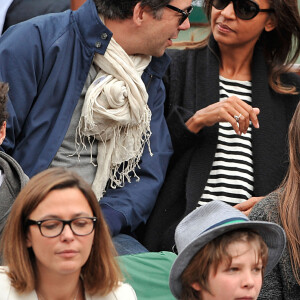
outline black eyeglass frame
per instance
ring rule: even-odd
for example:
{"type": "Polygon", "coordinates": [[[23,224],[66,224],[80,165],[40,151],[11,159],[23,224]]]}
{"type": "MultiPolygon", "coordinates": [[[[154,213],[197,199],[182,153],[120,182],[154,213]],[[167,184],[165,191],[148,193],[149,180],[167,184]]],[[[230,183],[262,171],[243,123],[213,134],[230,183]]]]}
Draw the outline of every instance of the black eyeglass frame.
{"type": "Polygon", "coordinates": [[[248,20],[252,19],[257,16],[258,13],[261,12],[274,12],[274,9],[272,8],[264,9],[260,9],[259,5],[254,1],[252,0],[245,0],[247,1],[254,5],[255,9],[255,11],[253,11],[253,15],[249,16],[251,17],[246,17],[240,14],[236,3],[239,1],[246,1],[244,0],[227,0],[227,4],[226,5],[226,1],[222,0],[225,2],[225,5],[220,8],[217,8],[214,4],[215,0],[211,0],[211,5],[217,9],[220,10],[222,10],[230,4],[230,2],[232,2],[234,7],[235,15],[240,19],[244,20],[248,20]]]}
{"type": "Polygon", "coordinates": [[[164,6],[172,10],[182,14],[182,16],[180,20],[179,21],[179,26],[184,23],[184,22],[190,15],[193,10],[193,6],[188,7],[186,11],[180,9],[172,5],[166,4],[168,5],[164,6]]]}
{"type": "Polygon", "coordinates": [[[95,227],[95,224],[97,220],[97,217],[78,217],[69,220],[55,219],[36,220],[28,219],[27,222],[27,226],[37,225],[42,236],[49,238],[53,238],[59,236],[63,231],[65,227],[65,225],[69,225],[70,228],[74,235],[79,236],[85,236],[90,234],[94,231],[95,227]],[[89,233],[85,234],[79,234],[75,233],[72,227],[72,222],[79,219],[89,219],[93,221],[93,225],[92,229],[89,233]],[[42,224],[47,221],[51,221],[51,220],[55,221],[59,221],[62,222],[63,225],[61,230],[57,235],[51,236],[44,235],[41,228],[42,224]]]}

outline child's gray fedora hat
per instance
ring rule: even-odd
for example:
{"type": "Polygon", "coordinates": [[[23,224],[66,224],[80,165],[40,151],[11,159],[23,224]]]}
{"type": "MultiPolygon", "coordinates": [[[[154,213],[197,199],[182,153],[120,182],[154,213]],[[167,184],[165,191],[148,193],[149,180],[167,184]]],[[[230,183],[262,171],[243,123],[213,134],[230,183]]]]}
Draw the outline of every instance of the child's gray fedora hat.
{"type": "Polygon", "coordinates": [[[224,233],[237,229],[241,229],[248,228],[256,231],[263,239],[268,247],[268,262],[265,270],[265,274],[271,271],[278,262],[285,247],[285,234],[283,229],[275,223],[259,221],[251,221],[239,210],[221,201],[216,200],[209,203],[194,210],[181,221],[178,225],[175,232],[175,242],[178,252],[178,256],[174,262],[170,274],[169,283],[171,291],[178,300],[181,296],[181,275],[191,260],[197,252],[209,242],[224,233]]]}

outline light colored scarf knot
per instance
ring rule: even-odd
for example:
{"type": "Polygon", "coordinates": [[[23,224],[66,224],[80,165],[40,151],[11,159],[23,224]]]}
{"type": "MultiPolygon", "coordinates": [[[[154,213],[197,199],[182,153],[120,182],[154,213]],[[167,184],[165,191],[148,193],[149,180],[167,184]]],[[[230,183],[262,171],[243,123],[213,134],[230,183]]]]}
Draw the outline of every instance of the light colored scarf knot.
{"type": "Polygon", "coordinates": [[[151,132],[150,128],[151,112],[147,104],[148,96],[145,86],[141,78],[142,73],[151,61],[151,57],[142,55],[128,56],[121,46],[112,38],[104,55],[95,54],[94,59],[94,63],[100,69],[95,79],[88,89],[85,98],[79,123],[77,129],[77,133],[82,144],[83,136],[98,140],[97,171],[92,187],[98,199],[102,197],[106,187],[108,180],[110,180],[110,186],[113,188],[124,186],[125,180],[130,181],[132,174],[138,181],[139,179],[135,172],[136,167],[139,167],[139,162],[144,150],[144,146],[148,144],[149,152],[151,156],[150,141],[151,132]]]}

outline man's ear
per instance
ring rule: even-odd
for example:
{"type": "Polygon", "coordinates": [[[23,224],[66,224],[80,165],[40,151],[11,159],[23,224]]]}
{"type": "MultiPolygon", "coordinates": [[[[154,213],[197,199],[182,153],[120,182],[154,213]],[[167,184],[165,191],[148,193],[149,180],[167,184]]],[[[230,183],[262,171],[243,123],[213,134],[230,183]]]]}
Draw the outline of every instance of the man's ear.
{"type": "Polygon", "coordinates": [[[5,138],[6,134],[6,121],[4,121],[0,129],[0,145],[2,144],[5,138]]]}
{"type": "Polygon", "coordinates": [[[145,11],[145,7],[141,7],[141,2],[138,2],[135,6],[133,10],[133,20],[136,25],[139,26],[142,24],[144,17],[145,11]]]}
{"type": "Polygon", "coordinates": [[[267,21],[265,25],[265,28],[264,28],[266,32],[270,32],[271,31],[275,28],[276,28],[277,24],[277,20],[275,18],[274,14],[271,14],[267,21]]]}
{"type": "Polygon", "coordinates": [[[195,282],[191,284],[191,287],[195,290],[199,292],[201,291],[201,285],[200,287],[199,283],[195,282]]]}

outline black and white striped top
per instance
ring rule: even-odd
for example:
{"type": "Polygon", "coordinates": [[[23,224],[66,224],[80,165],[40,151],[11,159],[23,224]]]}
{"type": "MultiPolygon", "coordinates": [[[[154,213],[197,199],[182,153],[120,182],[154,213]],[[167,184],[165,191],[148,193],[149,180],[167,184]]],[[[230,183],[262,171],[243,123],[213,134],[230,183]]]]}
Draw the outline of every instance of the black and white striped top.
{"type": "MultiPolygon", "coordinates": [[[[226,122],[219,122],[218,142],[215,156],[208,180],[202,196],[197,205],[202,205],[213,200],[220,200],[233,205],[240,203],[252,197],[253,191],[253,170],[252,147],[252,125],[249,126],[247,133],[240,136],[235,133],[230,123],[226,122]]],[[[252,101],[252,96],[251,89],[252,85],[250,81],[244,81],[230,80],[220,76],[220,101],[224,100],[229,97],[235,95],[250,105],[252,101]]]]}

